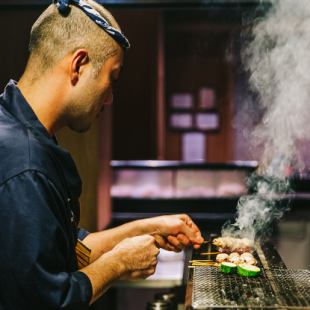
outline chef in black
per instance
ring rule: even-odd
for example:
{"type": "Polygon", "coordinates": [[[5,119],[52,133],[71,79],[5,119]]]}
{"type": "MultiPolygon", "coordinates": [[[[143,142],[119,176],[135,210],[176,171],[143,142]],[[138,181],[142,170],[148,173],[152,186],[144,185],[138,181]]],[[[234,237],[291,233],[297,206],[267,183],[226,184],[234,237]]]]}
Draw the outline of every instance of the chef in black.
{"type": "Polygon", "coordinates": [[[123,61],[124,51],[129,47],[129,43],[111,14],[92,0],[58,0],[46,9],[32,27],[29,46],[30,56],[24,73],[17,83],[11,79],[0,98],[0,309],[85,309],[106,291],[113,282],[120,278],[144,278],[154,273],[157,261],[158,247],[177,251],[190,244],[198,248],[203,241],[199,229],[187,215],[171,215],[136,221],[108,230],[91,234],[79,228],[79,199],[81,192],[81,180],[70,154],[58,145],[54,135],[60,128],[67,126],[76,131],[83,132],[89,128],[92,121],[105,106],[112,103],[112,84],[119,76],[123,61]],[[91,249],[90,265],[78,270],[75,249],[78,238],[91,249]]]}

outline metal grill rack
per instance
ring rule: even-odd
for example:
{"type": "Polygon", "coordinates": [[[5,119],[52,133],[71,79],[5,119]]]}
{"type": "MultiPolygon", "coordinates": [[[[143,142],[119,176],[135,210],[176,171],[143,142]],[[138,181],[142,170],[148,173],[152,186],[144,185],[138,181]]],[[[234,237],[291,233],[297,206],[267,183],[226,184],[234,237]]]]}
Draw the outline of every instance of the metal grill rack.
{"type": "Polygon", "coordinates": [[[236,274],[232,275],[222,274],[216,267],[195,267],[193,271],[193,284],[192,305],[193,309],[210,309],[215,308],[229,309],[233,308],[270,309],[310,309],[310,271],[305,270],[279,269],[271,269],[266,271],[263,269],[261,275],[255,278],[242,277],[236,274]]]}
{"type": "Polygon", "coordinates": [[[274,280],[277,285],[278,290],[276,294],[284,305],[291,306],[289,305],[294,305],[294,308],[300,307],[310,309],[310,271],[308,270],[279,269],[274,269],[276,270],[271,270],[274,280]]]}

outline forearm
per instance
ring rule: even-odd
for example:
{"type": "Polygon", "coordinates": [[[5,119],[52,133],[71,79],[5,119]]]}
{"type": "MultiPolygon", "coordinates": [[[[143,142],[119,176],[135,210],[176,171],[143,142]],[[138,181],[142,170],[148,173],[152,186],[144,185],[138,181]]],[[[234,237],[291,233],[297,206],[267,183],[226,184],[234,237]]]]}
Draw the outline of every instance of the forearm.
{"type": "Polygon", "coordinates": [[[124,272],[124,267],[121,263],[113,254],[113,252],[108,252],[103,255],[94,262],[82,269],[80,271],[86,274],[90,281],[92,286],[92,297],[90,303],[91,305],[95,301],[107,291],[113,282],[122,276],[124,272]]]}
{"type": "Polygon", "coordinates": [[[106,253],[112,249],[121,241],[126,238],[137,236],[145,234],[150,234],[152,231],[152,227],[148,223],[148,219],[143,220],[139,220],[128,223],[117,227],[99,232],[89,234],[83,241],[84,244],[91,249],[91,262],[95,261],[99,257],[103,254],[106,253]]]}
{"type": "Polygon", "coordinates": [[[146,277],[154,273],[157,262],[157,257],[159,250],[156,245],[154,237],[149,235],[145,235],[126,239],[122,241],[110,251],[102,255],[95,261],[79,271],[86,274],[91,283],[92,289],[92,297],[90,303],[92,303],[96,300],[110,287],[113,282],[123,276],[127,276],[137,278],[146,277]]]}

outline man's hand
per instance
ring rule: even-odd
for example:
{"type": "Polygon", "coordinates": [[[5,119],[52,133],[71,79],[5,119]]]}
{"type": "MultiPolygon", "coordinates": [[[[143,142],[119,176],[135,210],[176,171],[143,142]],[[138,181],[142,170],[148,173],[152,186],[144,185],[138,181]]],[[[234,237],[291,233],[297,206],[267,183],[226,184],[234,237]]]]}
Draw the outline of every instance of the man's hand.
{"type": "Polygon", "coordinates": [[[138,237],[127,238],[120,242],[112,251],[114,256],[123,264],[124,268],[124,273],[122,278],[131,279],[145,278],[153,274],[155,270],[157,263],[157,255],[159,254],[159,250],[156,245],[156,241],[154,237],[149,235],[136,236],[138,237]]]}
{"type": "Polygon", "coordinates": [[[156,241],[160,247],[168,250],[177,251],[181,251],[185,247],[193,243],[194,248],[199,248],[204,240],[199,229],[189,216],[185,214],[180,214],[178,215],[171,215],[156,217],[145,220],[149,228],[150,232],[155,237],[156,241]]]}
{"type": "Polygon", "coordinates": [[[197,226],[193,222],[189,216],[183,214],[175,215],[163,216],[136,221],[108,231],[91,234],[86,238],[86,245],[90,247],[95,254],[92,258],[92,263],[79,271],[86,274],[92,283],[93,295],[91,303],[103,294],[114,281],[120,278],[134,279],[147,277],[155,272],[159,250],[157,246],[170,250],[179,251],[186,245],[193,244],[195,248],[199,248],[203,241],[201,234],[197,226]],[[140,236],[131,237],[138,234],[140,236]],[[106,243],[106,246],[101,245],[106,243]]]}
{"type": "Polygon", "coordinates": [[[140,235],[142,236],[127,238],[120,242],[111,250],[105,253],[89,265],[81,269],[80,271],[86,274],[92,285],[93,296],[92,294],[91,304],[100,297],[111,285],[116,280],[122,278],[144,278],[154,273],[157,262],[157,256],[159,253],[159,249],[157,248],[155,238],[149,235],[140,235]]]}
{"type": "Polygon", "coordinates": [[[89,234],[83,241],[84,244],[91,249],[91,263],[98,259],[101,255],[110,251],[126,238],[150,234],[155,238],[158,245],[162,248],[174,251],[178,251],[191,244],[198,249],[203,241],[200,231],[189,216],[185,214],[178,215],[168,215],[134,221],[114,228],[99,232],[89,234]]]}

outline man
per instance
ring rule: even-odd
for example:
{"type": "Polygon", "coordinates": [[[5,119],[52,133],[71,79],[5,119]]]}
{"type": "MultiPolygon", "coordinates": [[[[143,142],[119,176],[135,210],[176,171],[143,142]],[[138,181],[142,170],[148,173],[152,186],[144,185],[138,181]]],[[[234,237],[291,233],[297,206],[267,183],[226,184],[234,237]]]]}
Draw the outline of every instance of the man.
{"type": "Polygon", "coordinates": [[[81,182],[73,160],[67,152],[57,145],[54,135],[60,128],[67,126],[78,132],[86,131],[104,106],[112,103],[112,83],[119,78],[125,50],[130,45],[111,14],[92,0],[71,0],[60,0],[47,8],[32,27],[29,47],[30,55],[25,71],[18,83],[10,81],[0,99],[0,246],[0,309],[85,309],[105,292],[114,280],[121,278],[133,279],[146,277],[154,273],[157,261],[158,247],[177,251],[190,244],[198,248],[203,241],[199,229],[187,215],[174,215],[136,221],[110,230],[90,234],[78,228],[79,216],[79,198],[81,191],[81,182]],[[78,237],[91,249],[91,260],[88,266],[78,270],[75,249],[78,237]]]}

